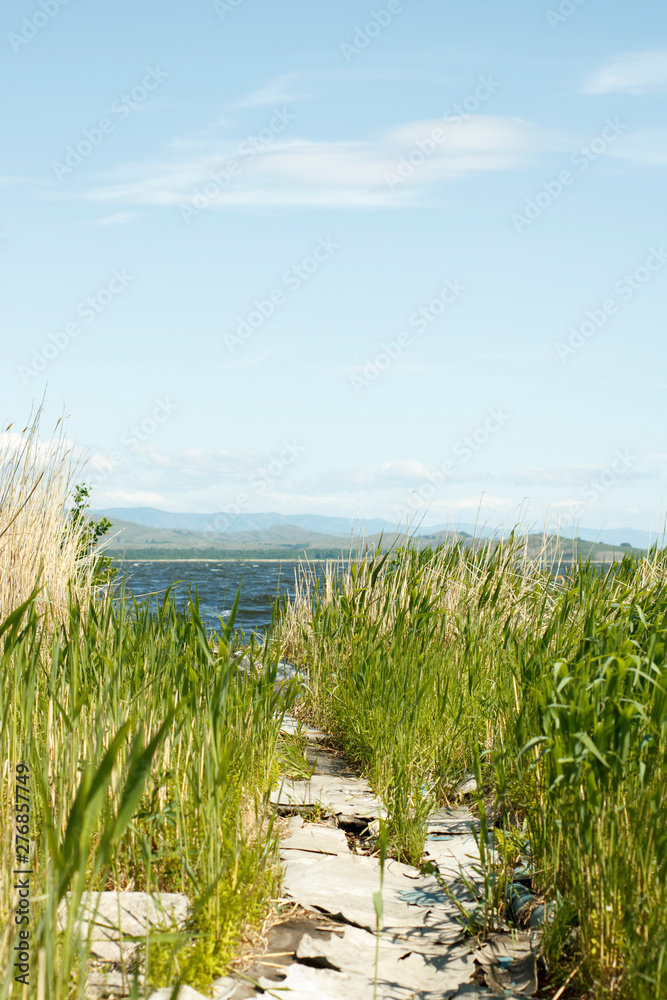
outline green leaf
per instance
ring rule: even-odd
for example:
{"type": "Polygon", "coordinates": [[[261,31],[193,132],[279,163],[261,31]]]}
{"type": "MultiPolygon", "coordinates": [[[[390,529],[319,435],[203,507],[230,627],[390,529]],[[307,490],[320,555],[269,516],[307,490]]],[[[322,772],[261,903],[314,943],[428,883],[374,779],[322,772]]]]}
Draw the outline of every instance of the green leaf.
{"type": "Polygon", "coordinates": [[[609,765],[604,757],[597,748],[588,734],[584,732],[577,732],[575,735],[580,741],[605,767],[609,768],[609,765]]]}
{"type": "Polygon", "coordinates": [[[143,793],[146,778],[150,770],[153,757],[176,713],[181,709],[179,705],[171,710],[151,741],[145,748],[141,749],[142,726],[140,726],[134,738],[129,760],[127,765],[128,775],[122,793],[121,802],[116,819],[111,829],[105,834],[101,854],[105,862],[109,861],[111,848],[116,844],[133,818],[135,814],[143,793]]]}
{"type": "Polygon", "coordinates": [[[544,736],[537,736],[530,739],[524,746],[518,754],[517,759],[518,759],[526,753],[532,747],[542,742],[548,741],[550,737],[544,736]]]}

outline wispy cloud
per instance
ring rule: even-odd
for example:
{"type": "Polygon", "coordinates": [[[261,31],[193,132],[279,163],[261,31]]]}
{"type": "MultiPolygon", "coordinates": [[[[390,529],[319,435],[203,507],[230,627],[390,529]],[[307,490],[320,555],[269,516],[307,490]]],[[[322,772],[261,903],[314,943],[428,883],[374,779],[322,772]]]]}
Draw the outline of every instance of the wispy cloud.
{"type": "Polygon", "coordinates": [[[109,183],[87,192],[85,197],[101,202],[181,207],[192,203],[193,193],[233,160],[242,163],[232,182],[221,188],[209,205],[219,208],[255,206],[390,207],[424,202],[425,195],[439,184],[477,172],[505,170],[526,166],[547,143],[545,133],[527,122],[514,118],[477,115],[460,122],[445,122],[441,119],[411,122],[364,141],[318,141],[302,138],[272,141],[258,155],[245,157],[229,143],[182,153],[181,158],[127,165],[115,173],[109,183]],[[398,170],[400,162],[436,131],[441,129],[446,135],[423,160],[406,185],[395,191],[391,190],[386,177],[398,170]]]}
{"type": "Polygon", "coordinates": [[[299,89],[297,84],[299,73],[290,73],[279,76],[265,85],[251,92],[235,102],[233,106],[238,108],[267,107],[287,103],[292,103],[306,99],[309,95],[299,89]]]}
{"type": "MultiPolygon", "coordinates": [[[[109,480],[116,486],[130,486],[151,492],[173,492],[244,481],[247,477],[262,461],[262,456],[247,454],[242,455],[220,450],[184,449],[172,452],[166,452],[152,446],[133,443],[126,447],[122,445],[118,451],[119,459],[113,465],[113,475],[108,475],[109,480]]],[[[109,457],[99,452],[92,452],[87,456],[90,469],[95,472],[110,473],[109,457]]]]}
{"type": "Polygon", "coordinates": [[[639,95],[667,91],[667,49],[663,48],[627,54],[616,59],[590,76],[584,87],[584,93],[595,94],[604,94],[621,92],[639,95]]]}

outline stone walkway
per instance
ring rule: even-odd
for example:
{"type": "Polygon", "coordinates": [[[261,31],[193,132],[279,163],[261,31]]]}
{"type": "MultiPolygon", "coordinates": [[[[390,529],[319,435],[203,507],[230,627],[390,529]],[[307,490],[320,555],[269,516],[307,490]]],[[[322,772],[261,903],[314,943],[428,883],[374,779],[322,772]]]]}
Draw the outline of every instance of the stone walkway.
{"type": "MultiPolygon", "coordinates": [[[[279,813],[288,816],[288,835],[281,838],[284,904],[293,904],[293,914],[270,931],[266,952],[240,983],[228,979],[226,991],[218,993],[219,1000],[242,1000],[265,995],[299,1000],[444,1000],[469,997],[530,996],[535,987],[535,956],[525,934],[501,935],[499,941],[474,952],[457,919],[459,911],[434,876],[423,876],[417,869],[391,860],[386,863],[382,888],[382,918],[379,936],[373,895],[380,891],[380,859],[363,853],[364,836],[384,810],[364,780],[359,778],[339,755],[325,748],[326,734],[312,729],[306,731],[309,761],[314,770],[309,781],[284,781],[271,797],[279,813]],[[482,968],[491,968],[492,991],[483,984],[482,968]]],[[[479,826],[468,809],[448,809],[431,816],[428,825],[425,856],[465,902],[475,905],[459,882],[462,869],[471,875],[479,856],[473,832],[479,826]]],[[[296,725],[287,719],[287,731],[296,725]]]]}

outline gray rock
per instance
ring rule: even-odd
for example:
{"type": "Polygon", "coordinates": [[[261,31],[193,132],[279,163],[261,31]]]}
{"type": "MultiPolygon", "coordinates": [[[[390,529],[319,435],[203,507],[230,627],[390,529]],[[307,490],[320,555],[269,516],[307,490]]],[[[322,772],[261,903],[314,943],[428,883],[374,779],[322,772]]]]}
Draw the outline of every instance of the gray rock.
{"type": "Polygon", "coordinates": [[[374,796],[366,782],[356,778],[347,778],[336,775],[322,774],[314,776],[311,780],[285,780],[271,794],[271,802],[280,807],[287,808],[313,807],[319,804],[328,814],[346,817],[371,819],[385,815],[384,807],[374,796]]]}
{"type": "MultiPolygon", "coordinates": [[[[183,893],[156,893],[151,895],[141,892],[92,892],[84,895],[76,925],[77,934],[86,941],[90,935],[92,956],[104,962],[117,964],[129,962],[141,943],[124,938],[145,938],[148,930],[165,930],[182,927],[187,919],[189,900],[183,893]]],[[[67,924],[67,901],[63,899],[58,910],[58,926],[61,931],[67,924]]]]}
{"type": "Polygon", "coordinates": [[[230,1000],[231,996],[238,985],[238,980],[229,976],[215,979],[212,985],[212,994],[213,1000],[230,1000]]]}
{"type": "MultiPolygon", "coordinates": [[[[129,995],[134,977],[115,968],[89,968],[86,980],[86,996],[92,998],[105,998],[111,995],[117,997],[124,997],[129,995]]],[[[138,976],[139,983],[143,985],[143,976],[138,976]]]]}
{"type": "Polygon", "coordinates": [[[300,675],[304,672],[302,670],[293,664],[287,661],[280,661],[277,666],[277,677],[281,680],[290,680],[300,675]]]}
{"type": "Polygon", "coordinates": [[[468,775],[460,782],[459,782],[455,788],[455,792],[459,795],[464,796],[462,795],[470,794],[477,791],[478,786],[474,775],[468,775]]]}
{"type": "Polygon", "coordinates": [[[247,676],[252,673],[258,673],[258,666],[252,661],[249,655],[242,652],[238,652],[232,655],[232,661],[239,672],[247,676]]]}
{"type": "MultiPolygon", "coordinates": [[[[304,964],[294,963],[283,969],[286,977],[279,986],[291,1000],[312,1000],[316,997],[322,1000],[371,1000],[375,995],[376,957],[376,936],[358,928],[348,926],[343,937],[335,937],[325,942],[304,936],[297,950],[297,959],[304,964]]],[[[377,997],[395,1000],[412,1000],[417,996],[426,1000],[442,1000],[453,995],[459,987],[469,979],[475,967],[468,946],[442,949],[439,954],[425,955],[409,951],[403,942],[394,942],[381,937],[378,957],[377,976],[378,982],[377,997]]],[[[262,987],[276,986],[260,980],[262,987]]]]}
{"type": "MultiPolygon", "coordinates": [[[[427,995],[439,989],[453,988],[470,976],[475,968],[469,946],[443,947],[433,946],[428,955],[411,951],[403,940],[388,938],[382,935],[379,942],[377,974],[381,982],[395,984],[404,988],[410,997],[410,989],[421,995],[427,995]]],[[[320,963],[343,973],[359,975],[372,984],[376,970],[376,935],[355,927],[346,927],[343,937],[332,937],[330,941],[315,940],[308,936],[304,936],[297,949],[296,958],[311,965],[320,963]]]]}
{"type": "Polygon", "coordinates": [[[289,823],[289,836],[281,839],[281,850],[312,852],[322,854],[337,855],[350,853],[347,839],[343,830],[313,823],[305,824],[301,817],[291,817],[289,823]]]}
{"type": "Polygon", "coordinates": [[[476,840],[473,835],[465,836],[453,836],[449,841],[425,841],[425,857],[436,865],[440,874],[448,880],[458,879],[463,875],[473,881],[477,879],[481,862],[479,850],[476,840]]]}
{"type": "MultiPolygon", "coordinates": [[[[205,996],[196,990],[189,986],[183,984],[178,991],[177,996],[178,1000],[208,1000],[205,996]]],[[[164,987],[155,991],[150,995],[149,1000],[172,1000],[174,987],[164,987]]]]}
{"type": "Polygon", "coordinates": [[[323,731],[309,726],[303,725],[289,715],[285,715],[281,727],[281,732],[290,735],[295,735],[300,734],[305,738],[306,742],[313,745],[317,745],[327,741],[329,737],[323,731]]]}
{"type": "Polygon", "coordinates": [[[429,816],[426,825],[426,838],[438,834],[454,836],[460,834],[469,835],[471,831],[480,829],[480,821],[472,816],[469,810],[464,808],[457,809],[442,809],[429,816]]]}
{"type": "MultiPolygon", "coordinates": [[[[334,917],[372,932],[376,929],[376,914],[372,895],[380,890],[380,862],[375,858],[350,854],[346,856],[330,856],[291,851],[283,863],[284,872],[283,892],[306,908],[322,910],[334,917]]],[[[435,879],[422,876],[413,868],[411,878],[402,873],[395,874],[387,867],[384,876],[383,891],[383,923],[385,928],[396,930],[414,927],[422,923],[427,912],[435,907],[450,913],[453,920],[457,912],[453,903],[449,901],[435,879]]]]}

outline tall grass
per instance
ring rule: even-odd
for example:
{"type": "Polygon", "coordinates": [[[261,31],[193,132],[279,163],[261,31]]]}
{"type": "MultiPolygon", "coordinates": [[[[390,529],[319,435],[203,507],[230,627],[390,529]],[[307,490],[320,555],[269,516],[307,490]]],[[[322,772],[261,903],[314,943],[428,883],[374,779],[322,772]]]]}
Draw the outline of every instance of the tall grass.
{"type": "MultiPolygon", "coordinates": [[[[2,794],[0,800],[0,998],[19,995],[54,1000],[84,996],[90,944],[82,935],[78,919],[83,894],[96,890],[182,891],[193,903],[185,930],[148,939],[142,968],[148,988],[181,981],[204,987],[226,970],[246,938],[262,921],[277,887],[276,838],[267,796],[278,773],[281,717],[295,692],[276,682],[277,665],[263,652],[263,670],[247,676],[238,671],[232,658],[234,612],[213,638],[203,626],[195,598],[181,614],[168,594],[157,609],[94,592],[75,529],[67,528],[66,505],[76,470],[64,442],[42,446],[33,425],[25,435],[5,436],[1,475],[0,552],[0,758],[2,762],[2,794]],[[14,801],[17,764],[29,768],[31,854],[30,985],[24,989],[14,980],[13,954],[17,941],[15,877],[16,862],[14,801]]],[[[141,970],[126,968],[129,982],[141,970]]]]}
{"type": "Polygon", "coordinates": [[[49,442],[39,440],[39,413],[26,427],[17,429],[12,424],[0,434],[0,615],[4,616],[25,601],[39,580],[41,586],[40,601],[49,603],[53,612],[67,608],[70,589],[84,601],[89,592],[91,575],[89,563],[82,559],[77,531],[64,532],[67,505],[79,473],[79,466],[74,449],[64,435],[62,422],[49,442]]]}
{"type": "MultiPolygon", "coordinates": [[[[181,976],[202,987],[224,972],[245,929],[262,918],[276,882],[275,851],[267,793],[277,774],[278,736],[286,692],[275,693],[276,665],[266,662],[264,671],[248,679],[238,672],[229,654],[230,631],[220,633],[217,653],[213,652],[194,603],[181,615],[168,597],[154,617],[147,608],[124,602],[91,603],[85,610],[71,603],[66,620],[49,636],[41,627],[34,599],[4,624],[1,746],[6,790],[2,812],[3,923],[2,966],[8,971],[15,934],[12,919],[12,769],[19,762],[29,765],[34,796],[32,886],[35,903],[34,948],[45,956],[47,997],[84,996],[86,941],[76,939],[77,916],[83,892],[108,889],[185,892],[193,902],[190,927],[181,939],[151,950],[147,974],[153,985],[168,985],[181,976]],[[65,901],[67,930],[57,933],[56,910],[65,901]]],[[[9,970],[0,989],[0,996],[7,996],[12,974],[9,970]]]]}
{"type": "Polygon", "coordinates": [[[480,798],[492,804],[508,864],[521,861],[532,866],[534,885],[552,906],[544,942],[555,981],[577,969],[571,983],[597,997],[649,998],[667,995],[667,827],[665,816],[667,789],[667,669],[664,663],[667,620],[665,557],[657,551],[637,561],[629,558],[607,571],[581,564],[555,578],[542,556],[528,561],[524,538],[511,536],[504,545],[448,546],[436,552],[401,550],[388,557],[373,554],[343,570],[333,566],[320,589],[305,580],[296,599],[284,607],[278,636],[282,651],[310,670],[307,712],[332,732],[365,770],[388,806],[393,852],[417,863],[423,850],[424,818],[441,804],[456,800],[455,787],[463,776],[476,771],[483,787],[480,798]]]}

